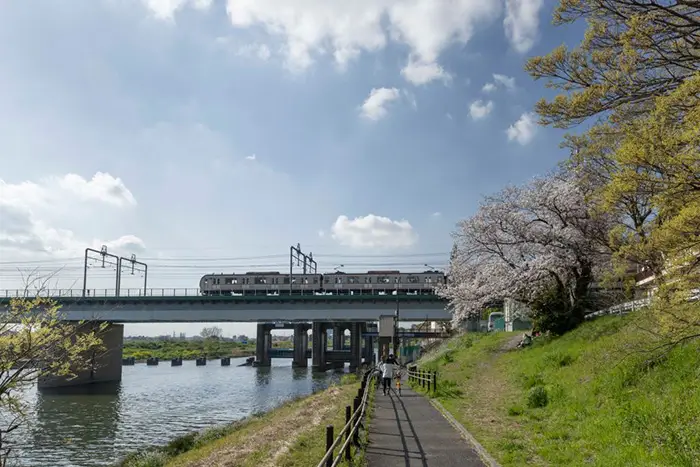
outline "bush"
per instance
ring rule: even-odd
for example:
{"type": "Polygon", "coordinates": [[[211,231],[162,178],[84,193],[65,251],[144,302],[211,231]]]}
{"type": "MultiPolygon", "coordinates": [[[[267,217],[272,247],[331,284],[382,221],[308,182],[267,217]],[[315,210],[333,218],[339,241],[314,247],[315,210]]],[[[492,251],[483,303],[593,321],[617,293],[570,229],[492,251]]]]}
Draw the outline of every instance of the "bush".
{"type": "Polygon", "coordinates": [[[530,389],[528,393],[527,400],[527,404],[529,408],[536,408],[548,406],[546,405],[549,403],[548,396],[546,389],[542,386],[537,386],[530,389]]]}

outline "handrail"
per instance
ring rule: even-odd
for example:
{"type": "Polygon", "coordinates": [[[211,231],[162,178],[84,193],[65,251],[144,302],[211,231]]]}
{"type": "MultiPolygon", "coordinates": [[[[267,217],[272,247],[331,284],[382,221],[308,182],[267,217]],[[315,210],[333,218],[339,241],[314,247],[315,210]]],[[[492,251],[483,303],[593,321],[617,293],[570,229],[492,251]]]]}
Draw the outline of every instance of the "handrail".
{"type": "Polygon", "coordinates": [[[427,390],[435,392],[437,389],[437,379],[438,374],[436,371],[432,371],[418,370],[416,365],[412,367],[408,367],[408,374],[409,382],[420,382],[421,386],[425,388],[427,383],[427,390]]]}
{"type": "Polygon", "coordinates": [[[38,296],[56,298],[87,298],[127,299],[150,298],[189,297],[242,299],[253,297],[330,297],[340,296],[351,298],[357,298],[371,296],[377,299],[395,300],[399,298],[404,299],[410,298],[419,300],[428,298],[433,299],[440,299],[433,293],[426,293],[417,295],[409,294],[400,294],[396,295],[384,294],[373,289],[364,290],[360,293],[351,294],[345,293],[324,293],[317,290],[302,290],[291,296],[283,290],[278,293],[271,293],[275,291],[249,291],[245,294],[230,295],[226,294],[203,294],[199,288],[168,287],[144,289],[122,288],[117,294],[117,289],[103,288],[88,288],[85,295],[82,289],[42,289],[38,290],[26,289],[0,289],[0,298],[33,298],[38,296]]]}
{"type": "MultiPolygon", "coordinates": [[[[346,439],[338,452],[338,455],[334,457],[332,462],[331,467],[336,467],[339,463],[344,454],[349,448],[349,444],[357,431],[365,414],[367,406],[368,396],[370,392],[370,386],[373,380],[376,376],[376,367],[373,367],[364,374],[360,389],[358,391],[362,391],[362,397],[358,407],[354,408],[353,414],[335,438],[331,445],[327,447],[325,454],[316,467],[323,467],[327,466],[333,455],[335,449],[347,432],[346,439]]],[[[332,425],[326,428],[332,429],[332,425]]]]}

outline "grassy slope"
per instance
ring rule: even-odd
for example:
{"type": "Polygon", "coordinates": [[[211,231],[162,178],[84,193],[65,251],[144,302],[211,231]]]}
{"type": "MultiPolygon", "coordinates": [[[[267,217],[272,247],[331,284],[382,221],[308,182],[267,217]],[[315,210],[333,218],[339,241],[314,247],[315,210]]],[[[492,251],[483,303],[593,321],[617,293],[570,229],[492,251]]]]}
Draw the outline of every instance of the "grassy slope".
{"type": "Polygon", "coordinates": [[[468,335],[453,339],[420,362],[422,367],[440,371],[440,381],[437,396],[448,410],[466,427],[503,466],[539,465],[660,466],[685,466],[700,465],[700,342],[694,342],[674,350],[662,361],[654,365],[644,364],[645,355],[628,352],[626,345],[639,340],[640,334],[634,325],[635,315],[623,318],[611,317],[595,320],[558,339],[538,341],[531,349],[503,351],[504,345],[518,336],[508,333],[485,336],[468,335]],[[538,408],[528,408],[528,394],[537,386],[545,387],[548,399],[547,406],[538,408]]]}
{"type": "Polygon", "coordinates": [[[316,465],[325,452],[325,428],[329,423],[335,426],[337,432],[344,424],[345,406],[351,404],[359,386],[356,378],[346,378],[346,383],[300,400],[289,403],[267,414],[252,419],[233,432],[224,437],[173,458],[166,464],[170,467],[191,466],[217,466],[215,465],[306,467],[316,465]]]}

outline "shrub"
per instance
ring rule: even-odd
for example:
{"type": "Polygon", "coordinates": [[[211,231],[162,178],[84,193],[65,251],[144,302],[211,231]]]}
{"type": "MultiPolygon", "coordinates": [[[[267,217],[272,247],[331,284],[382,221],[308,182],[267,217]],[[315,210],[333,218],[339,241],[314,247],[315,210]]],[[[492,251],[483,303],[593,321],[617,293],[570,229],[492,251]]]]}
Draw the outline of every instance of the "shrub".
{"type": "Polygon", "coordinates": [[[527,404],[529,408],[536,408],[543,407],[547,406],[548,402],[548,395],[546,389],[542,386],[534,386],[528,393],[527,400],[527,404]]]}

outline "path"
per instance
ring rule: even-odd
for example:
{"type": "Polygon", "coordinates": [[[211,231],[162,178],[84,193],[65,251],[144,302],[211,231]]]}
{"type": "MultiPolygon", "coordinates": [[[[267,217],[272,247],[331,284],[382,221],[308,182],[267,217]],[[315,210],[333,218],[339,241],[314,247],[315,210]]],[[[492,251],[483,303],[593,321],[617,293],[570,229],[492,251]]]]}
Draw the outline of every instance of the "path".
{"type": "Polygon", "coordinates": [[[393,392],[385,397],[379,387],[375,397],[375,407],[369,431],[369,443],[366,456],[369,467],[410,467],[414,466],[427,467],[486,467],[472,447],[425,397],[411,390],[406,383],[402,381],[402,395],[393,392]]]}

